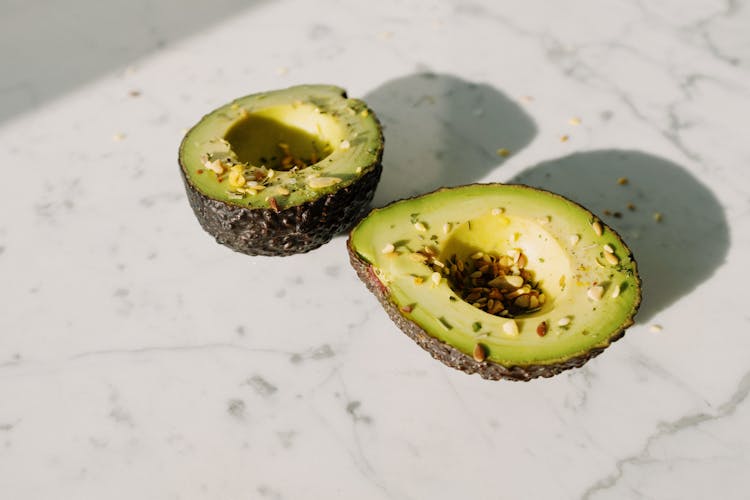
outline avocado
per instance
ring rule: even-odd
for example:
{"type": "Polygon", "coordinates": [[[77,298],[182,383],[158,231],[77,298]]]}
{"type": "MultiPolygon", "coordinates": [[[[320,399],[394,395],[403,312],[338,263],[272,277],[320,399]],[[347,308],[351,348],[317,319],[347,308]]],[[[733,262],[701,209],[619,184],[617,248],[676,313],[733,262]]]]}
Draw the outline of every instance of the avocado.
{"type": "Polygon", "coordinates": [[[284,89],[254,94],[239,98],[209,113],[187,132],[179,148],[179,163],[189,202],[201,226],[220,243],[236,251],[252,255],[287,255],[309,251],[326,243],[337,233],[348,231],[365,212],[372,198],[382,171],[383,134],[378,119],[363,101],[348,98],[343,88],[326,85],[302,85],[284,89]]]}
{"type": "Polygon", "coordinates": [[[373,210],[351,231],[347,245],[352,266],[398,327],[435,358],[452,367],[490,379],[528,380],[538,377],[549,377],[569,368],[579,367],[617,340],[632,323],[641,300],[641,284],[633,256],[619,235],[585,208],[557,194],[523,185],[476,184],[439,190],[373,210]]]}

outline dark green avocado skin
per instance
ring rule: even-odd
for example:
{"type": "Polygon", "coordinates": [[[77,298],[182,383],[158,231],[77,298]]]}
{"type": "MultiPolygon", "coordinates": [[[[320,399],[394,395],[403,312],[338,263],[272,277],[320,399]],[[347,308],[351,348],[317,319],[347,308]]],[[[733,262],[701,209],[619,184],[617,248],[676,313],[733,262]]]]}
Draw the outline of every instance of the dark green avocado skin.
{"type": "Polygon", "coordinates": [[[276,211],[272,209],[245,208],[210,198],[201,193],[191,185],[180,168],[190,204],[200,224],[206,232],[214,236],[217,242],[239,252],[250,255],[283,256],[308,252],[325,244],[337,234],[348,231],[365,214],[374,195],[382,170],[382,141],[375,165],[355,182],[332,193],[303,204],[276,211]]]}

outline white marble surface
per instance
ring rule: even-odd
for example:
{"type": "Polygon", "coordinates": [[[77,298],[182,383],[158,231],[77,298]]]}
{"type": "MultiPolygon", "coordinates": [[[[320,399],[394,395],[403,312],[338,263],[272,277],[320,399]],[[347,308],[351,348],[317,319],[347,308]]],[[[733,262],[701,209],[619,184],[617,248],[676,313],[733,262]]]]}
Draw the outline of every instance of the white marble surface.
{"type": "Polygon", "coordinates": [[[659,499],[750,499],[750,316],[747,297],[750,208],[748,119],[750,108],[750,6],[747,1],[429,2],[274,2],[137,0],[127,3],[9,1],[0,20],[0,148],[5,172],[0,191],[0,493],[3,499],[292,499],[307,498],[378,499],[659,499]],[[624,339],[584,368],[532,383],[489,382],[448,369],[430,358],[396,329],[348,266],[343,237],[307,255],[276,259],[245,257],[217,245],[200,229],[188,207],[175,163],[182,131],[210,109],[236,96],[303,82],[331,82],[369,101],[387,126],[385,169],[376,204],[434,187],[478,181],[521,181],[563,192],[598,212],[622,210],[623,218],[604,217],[624,234],[641,263],[645,294],[642,312],[624,339]],[[502,146],[513,152],[506,160],[494,154],[502,146]],[[654,210],[665,214],[661,225],[651,220],[654,210]],[[630,186],[617,186],[618,176],[629,176],[630,186]]]}

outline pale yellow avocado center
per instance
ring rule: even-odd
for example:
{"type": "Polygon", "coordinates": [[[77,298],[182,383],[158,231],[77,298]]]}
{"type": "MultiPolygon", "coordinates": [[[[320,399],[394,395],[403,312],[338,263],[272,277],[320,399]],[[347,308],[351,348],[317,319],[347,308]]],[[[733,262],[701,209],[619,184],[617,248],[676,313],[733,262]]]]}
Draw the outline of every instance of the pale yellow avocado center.
{"type": "MultiPolygon", "coordinates": [[[[524,317],[543,316],[554,307],[555,298],[562,290],[560,283],[564,283],[570,271],[570,260],[557,240],[543,228],[547,220],[535,221],[516,216],[494,215],[490,213],[466,222],[453,229],[440,249],[440,262],[453,263],[441,273],[445,275],[450,287],[464,300],[478,294],[480,302],[484,298],[484,310],[493,314],[508,312],[508,307],[498,308],[493,313],[486,308],[486,292],[497,293],[494,297],[499,303],[523,300],[523,295],[531,295],[532,300],[543,299],[538,303],[533,303],[529,308],[527,296],[523,307],[529,313],[513,314],[503,314],[509,317],[524,317]],[[469,264],[477,277],[473,280],[470,275],[459,274],[460,279],[456,279],[459,270],[454,267],[457,261],[469,264]],[[504,288],[503,295],[494,288],[504,288]],[[486,287],[488,279],[493,288],[486,287]],[[472,296],[471,290],[477,290],[472,296]]],[[[478,303],[473,300],[467,300],[476,307],[478,303]]]]}
{"type": "Polygon", "coordinates": [[[295,168],[306,168],[327,158],[342,141],[344,136],[344,131],[339,122],[329,115],[320,113],[314,106],[305,104],[272,107],[249,113],[242,113],[239,118],[227,131],[224,137],[239,163],[271,169],[285,171],[295,168]]]}

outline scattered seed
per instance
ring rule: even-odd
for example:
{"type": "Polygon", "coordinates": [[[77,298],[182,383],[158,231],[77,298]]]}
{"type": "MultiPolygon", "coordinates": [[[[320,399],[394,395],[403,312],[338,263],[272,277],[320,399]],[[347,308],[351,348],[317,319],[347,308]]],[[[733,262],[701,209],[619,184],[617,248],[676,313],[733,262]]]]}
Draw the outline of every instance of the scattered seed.
{"type": "Polygon", "coordinates": [[[602,286],[596,285],[589,288],[587,292],[588,298],[595,301],[600,301],[602,298],[604,290],[602,286]]]}
{"type": "Polygon", "coordinates": [[[487,353],[485,347],[481,344],[477,343],[474,348],[473,351],[473,359],[476,361],[481,363],[481,362],[485,361],[487,353]]]}
{"type": "Polygon", "coordinates": [[[514,304],[516,306],[523,309],[528,309],[530,306],[530,296],[528,295],[520,295],[515,299],[514,304]]]}
{"type": "Polygon", "coordinates": [[[602,236],[603,232],[603,229],[601,223],[597,220],[592,223],[592,228],[594,232],[597,236],[602,236]]]}
{"type": "Polygon", "coordinates": [[[605,258],[609,264],[614,265],[620,264],[619,263],[619,259],[614,253],[606,252],[605,250],[604,254],[605,258]]]}
{"type": "Polygon", "coordinates": [[[420,232],[426,232],[427,230],[427,228],[424,223],[420,222],[415,222],[414,225],[415,229],[420,232]]]}
{"type": "Polygon", "coordinates": [[[650,331],[654,333],[662,332],[663,328],[661,325],[658,324],[654,324],[650,326],[650,331]]]}
{"type": "Polygon", "coordinates": [[[560,141],[563,142],[567,142],[569,140],[569,136],[567,134],[565,135],[560,136],[560,141]]]}
{"type": "Polygon", "coordinates": [[[503,157],[508,157],[510,154],[510,150],[506,148],[498,148],[496,152],[497,155],[503,157]]]}
{"type": "Polygon", "coordinates": [[[631,203],[629,203],[628,202],[627,207],[630,211],[634,211],[636,208],[635,204],[631,203]]]}
{"type": "Polygon", "coordinates": [[[558,320],[557,325],[561,327],[565,327],[569,325],[571,322],[571,318],[567,316],[558,320]]]}
{"type": "Polygon", "coordinates": [[[506,275],[505,280],[508,284],[514,288],[520,288],[524,283],[524,279],[520,276],[507,276],[506,275]]]}
{"type": "Polygon", "coordinates": [[[341,179],[336,177],[313,177],[308,179],[307,183],[310,188],[317,189],[329,187],[337,184],[341,182],[341,179]]]}
{"type": "Polygon", "coordinates": [[[275,198],[271,197],[268,200],[269,204],[271,207],[275,212],[279,212],[279,207],[277,202],[275,198]]]}
{"type": "Polygon", "coordinates": [[[548,329],[547,323],[546,321],[542,321],[536,328],[536,332],[540,337],[544,337],[547,333],[548,329]]]}
{"type": "Polygon", "coordinates": [[[276,71],[277,75],[282,76],[286,75],[289,71],[290,70],[286,67],[278,67],[276,71]]]}
{"type": "Polygon", "coordinates": [[[653,214],[653,218],[655,222],[661,222],[663,218],[663,216],[660,212],[656,212],[653,214]]]}
{"type": "Polygon", "coordinates": [[[510,336],[518,336],[519,332],[518,327],[515,321],[511,319],[504,323],[502,327],[504,333],[510,336]]]}
{"type": "Polygon", "coordinates": [[[621,177],[617,179],[617,183],[620,185],[626,185],[629,183],[629,179],[626,177],[621,177]]]}
{"type": "Polygon", "coordinates": [[[413,260],[417,262],[423,263],[427,261],[428,257],[421,253],[415,252],[408,255],[413,260]]]}
{"type": "Polygon", "coordinates": [[[121,142],[122,141],[126,138],[125,134],[121,133],[117,133],[112,136],[113,141],[117,142],[121,142]]]}
{"type": "Polygon", "coordinates": [[[131,97],[139,97],[141,94],[142,93],[138,90],[133,89],[135,90],[129,90],[128,95],[131,97]]]}
{"type": "Polygon", "coordinates": [[[385,245],[381,251],[382,254],[389,254],[395,251],[395,246],[391,243],[389,243],[385,245]]]}
{"type": "Polygon", "coordinates": [[[217,159],[218,160],[204,162],[204,166],[208,169],[219,175],[223,174],[225,172],[225,168],[221,161],[217,159]]]}
{"type": "Polygon", "coordinates": [[[570,235],[569,240],[571,246],[575,246],[580,240],[580,236],[577,234],[572,234],[574,235],[570,235]]]}

